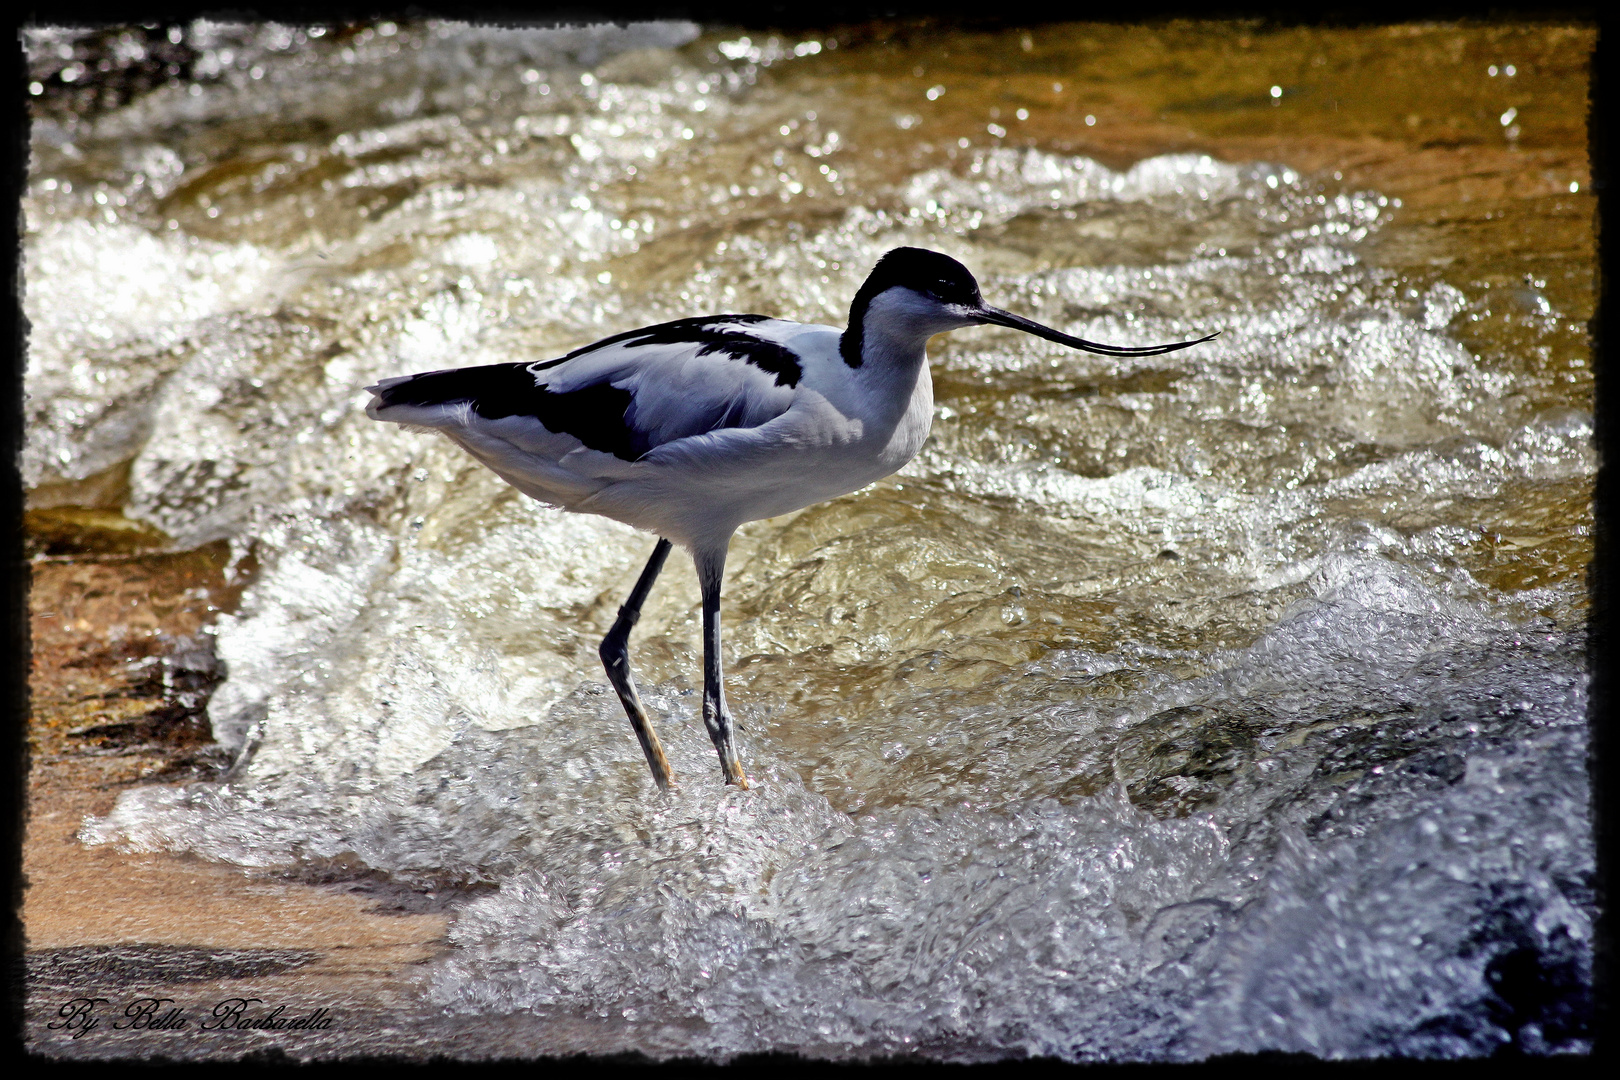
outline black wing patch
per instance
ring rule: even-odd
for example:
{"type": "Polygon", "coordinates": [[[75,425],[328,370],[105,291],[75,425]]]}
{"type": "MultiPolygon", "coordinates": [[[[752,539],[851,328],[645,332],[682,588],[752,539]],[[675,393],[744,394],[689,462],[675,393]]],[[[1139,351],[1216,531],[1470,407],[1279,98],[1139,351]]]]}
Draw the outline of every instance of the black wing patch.
{"type": "MultiPolygon", "coordinates": [[[[381,406],[402,405],[427,406],[466,402],[482,418],[496,420],[514,416],[532,416],[549,431],[573,436],[590,449],[608,453],[627,461],[636,461],[652,450],[651,432],[640,430],[630,421],[633,394],[606,381],[559,393],[536,384],[535,374],[609,345],[655,345],[698,344],[696,356],[717,353],[746,362],[774,376],[776,385],[795,388],[803,372],[794,352],[781,345],[728,327],[732,324],[767,321],[766,315],[727,315],[683,319],[621,333],[574,351],[558,359],[536,363],[506,363],[421,374],[379,392],[381,406]]],[[[747,404],[739,398],[711,417],[696,420],[699,430],[712,430],[740,426],[747,404]]]]}
{"type": "Polygon", "coordinates": [[[632,399],[632,393],[605,382],[558,394],[536,384],[530,364],[506,363],[422,374],[379,392],[382,406],[399,405],[427,406],[465,402],[482,418],[496,420],[514,416],[532,416],[548,430],[573,436],[587,447],[633,462],[652,449],[624,420],[632,399]]]}
{"type": "Polygon", "coordinates": [[[630,346],[693,343],[699,346],[696,356],[719,353],[741,360],[773,375],[778,386],[796,387],[802,375],[802,369],[796,355],[783,345],[730,328],[734,325],[771,321],[769,317],[755,313],[686,318],[624,332],[585,346],[557,359],[529,366],[531,370],[540,371],[610,345],[623,344],[630,346]]]}

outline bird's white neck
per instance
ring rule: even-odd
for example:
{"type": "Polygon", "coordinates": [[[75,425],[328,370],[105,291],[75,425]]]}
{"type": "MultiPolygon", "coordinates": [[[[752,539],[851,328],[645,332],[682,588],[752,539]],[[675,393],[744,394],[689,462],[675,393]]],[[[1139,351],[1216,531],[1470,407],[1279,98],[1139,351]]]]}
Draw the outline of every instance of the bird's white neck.
{"type": "Polygon", "coordinates": [[[859,350],[845,348],[845,361],[861,367],[915,369],[923,362],[926,343],[935,334],[971,325],[973,321],[951,313],[935,301],[905,287],[892,287],[873,297],[863,310],[852,312],[852,323],[846,334],[855,333],[859,350]]]}
{"type": "Polygon", "coordinates": [[[904,412],[921,376],[926,379],[926,343],[933,334],[951,327],[937,327],[937,312],[923,307],[918,296],[909,290],[896,288],[886,291],[873,299],[863,315],[859,329],[859,364],[854,373],[858,382],[865,385],[871,394],[871,402],[884,402],[895,415],[888,419],[895,420],[904,412]]]}
{"type": "Polygon", "coordinates": [[[962,324],[953,320],[941,323],[938,306],[908,289],[891,288],[876,296],[859,312],[860,324],[852,323],[841,343],[846,364],[857,344],[859,361],[849,372],[855,397],[839,404],[848,416],[860,416],[867,441],[874,439],[885,447],[880,459],[884,475],[902,466],[919,449],[931,425],[933,408],[931,379],[926,360],[926,343],[933,334],[962,324]]]}

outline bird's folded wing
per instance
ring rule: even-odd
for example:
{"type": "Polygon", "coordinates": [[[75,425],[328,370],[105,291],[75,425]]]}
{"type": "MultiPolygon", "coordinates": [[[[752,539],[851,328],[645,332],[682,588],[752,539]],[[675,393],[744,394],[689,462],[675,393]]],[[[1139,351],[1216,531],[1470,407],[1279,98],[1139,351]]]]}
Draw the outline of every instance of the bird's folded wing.
{"type": "Polygon", "coordinates": [[[523,452],[556,462],[584,448],[631,463],[672,441],[721,429],[757,427],[784,413],[792,403],[800,372],[794,353],[762,333],[766,320],[751,316],[722,316],[663,324],[611,338],[552,361],[464,368],[384,380],[370,389],[376,395],[366,411],[375,418],[439,428],[453,435],[501,439],[523,452]]]}

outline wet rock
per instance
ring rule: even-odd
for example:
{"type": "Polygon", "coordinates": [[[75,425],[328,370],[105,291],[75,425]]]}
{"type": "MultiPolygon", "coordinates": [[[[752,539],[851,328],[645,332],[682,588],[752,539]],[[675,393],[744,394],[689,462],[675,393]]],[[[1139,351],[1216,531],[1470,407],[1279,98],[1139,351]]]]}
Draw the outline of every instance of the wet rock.
{"type": "Polygon", "coordinates": [[[93,507],[61,506],[24,511],[25,548],[26,554],[51,556],[131,554],[163,550],[169,546],[170,538],[160,530],[144,522],[125,517],[122,513],[93,507]]]}
{"type": "Polygon", "coordinates": [[[105,992],[154,985],[252,978],[280,974],[315,962],[321,954],[308,950],[265,949],[261,950],[217,949],[148,944],[144,945],[98,945],[41,950],[27,955],[28,980],[34,994],[105,992]]]}

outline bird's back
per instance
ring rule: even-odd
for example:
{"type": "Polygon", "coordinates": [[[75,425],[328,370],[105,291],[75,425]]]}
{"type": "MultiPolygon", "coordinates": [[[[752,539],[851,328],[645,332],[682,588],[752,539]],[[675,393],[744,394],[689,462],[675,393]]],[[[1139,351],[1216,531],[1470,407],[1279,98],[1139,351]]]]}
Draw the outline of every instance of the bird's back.
{"type": "Polygon", "coordinates": [[[546,502],[571,508],[609,484],[634,476],[634,466],[660,447],[713,432],[760,427],[789,410],[804,374],[802,356],[786,343],[812,330],[835,336],[837,331],[753,315],[721,315],[678,320],[615,335],[553,360],[468,367],[386,379],[368,389],[375,395],[366,412],[373,418],[441,430],[523,491],[546,502]]]}

